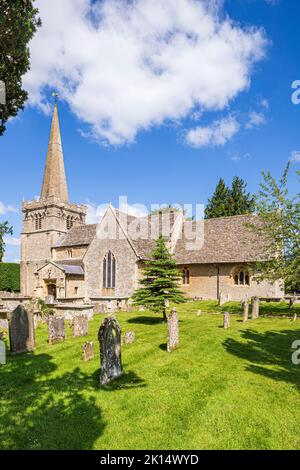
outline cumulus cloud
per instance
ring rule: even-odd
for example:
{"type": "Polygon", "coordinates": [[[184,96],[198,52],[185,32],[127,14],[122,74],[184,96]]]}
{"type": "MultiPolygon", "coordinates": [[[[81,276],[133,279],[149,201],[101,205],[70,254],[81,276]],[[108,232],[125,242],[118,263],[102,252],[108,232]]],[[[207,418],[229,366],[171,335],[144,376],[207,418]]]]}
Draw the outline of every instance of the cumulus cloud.
{"type": "Polygon", "coordinates": [[[266,118],[264,114],[265,113],[253,111],[249,113],[248,120],[246,123],[245,127],[248,129],[251,129],[255,127],[258,127],[266,123],[266,118]]]}
{"type": "Polygon", "coordinates": [[[4,237],[4,242],[6,245],[15,246],[20,246],[20,242],[21,243],[19,238],[9,237],[4,237]]]}
{"type": "Polygon", "coordinates": [[[17,213],[18,212],[17,208],[16,208],[12,205],[6,205],[0,201],[0,215],[3,215],[9,212],[13,212],[17,213]]]}
{"type": "Polygon", "coordinates": [[[214,122],[211,126],[205,127],[197,127],[189,130],[186,134],[186,143],[191,146],[195,148],[199,148],[207,146],[222,146],[226,144],[238,131],[240,127],[239,124],[235,118],[231,116],[214,122]]]}
{"type": "Polygon", "coordinates": [[[24,79],[24,86],[29,92],[30,104],[49,111],[45,93],[49,88],[55,88],[80,120],[88,125],[90,135],[101,142],[117,145],[134,142],[139,131],[146,130],[172,120],[177,121],[190,116],[197,110],[223,110],[235,96],[249,87],[253,64],[264,57],[267,41],[263,31],[253,27],[242,27],[223,14],[222,1],[192,0],[108,0],[93,2],[89,0],[35,0],[44,24],[31,42],[31,69],[24,79]]]}
{"type": "MultiPolygon", "coordinates": [[[[123,212],[129,215],[136,217],[143,217],[148,215],[147,207],[142,204],[131,204],[133,205],[128,204],[126,197],[122,196],[119,199],[119,204],[118,209],[123,212]]],[[[107,209],[110,204],[103,204],[97,205],[89,202],[86,204],[87,208],[87,216],[86,220],[87,224],[94,224],[99,223],[107,209]]]]}
{"type": "Polygon", "coordinates": [[[300,150],[296,150],[292,152],[291,151],[290,160],[291,162],[296,163],[300,163],[300,150]]]}

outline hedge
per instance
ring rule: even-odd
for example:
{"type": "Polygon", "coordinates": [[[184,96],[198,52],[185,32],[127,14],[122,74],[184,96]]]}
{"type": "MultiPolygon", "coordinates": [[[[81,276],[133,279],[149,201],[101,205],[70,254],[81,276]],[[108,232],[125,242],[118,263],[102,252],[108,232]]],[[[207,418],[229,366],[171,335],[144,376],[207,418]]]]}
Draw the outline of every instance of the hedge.
{"type": "Polygon", "coordinates": [[[20,292],[20,265],[15,263],[0,263],[0,291],[20,292]]]}

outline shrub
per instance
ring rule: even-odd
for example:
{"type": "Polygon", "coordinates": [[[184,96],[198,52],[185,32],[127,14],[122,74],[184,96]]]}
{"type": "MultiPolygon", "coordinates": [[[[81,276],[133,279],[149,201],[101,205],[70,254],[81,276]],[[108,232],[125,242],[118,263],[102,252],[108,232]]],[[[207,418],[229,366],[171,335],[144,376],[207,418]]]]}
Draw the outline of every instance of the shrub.
{"type": "Polygon", "coordinates": [[[0,291],[19,292],[20,290],[20,265],[16,263],[0,263],[0,291]]]}

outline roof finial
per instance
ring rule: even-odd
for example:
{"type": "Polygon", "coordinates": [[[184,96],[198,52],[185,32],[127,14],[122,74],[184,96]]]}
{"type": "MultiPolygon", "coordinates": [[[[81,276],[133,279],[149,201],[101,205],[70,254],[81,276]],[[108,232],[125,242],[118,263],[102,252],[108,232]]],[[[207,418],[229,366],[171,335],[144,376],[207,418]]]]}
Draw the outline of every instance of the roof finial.
{"type": "Polygon", "coordinates": [[[54,99],[54,104],[57,105],[57,101],[59,94],[57,92],[53,92],[52,95],[52,96],[54,99]]]}

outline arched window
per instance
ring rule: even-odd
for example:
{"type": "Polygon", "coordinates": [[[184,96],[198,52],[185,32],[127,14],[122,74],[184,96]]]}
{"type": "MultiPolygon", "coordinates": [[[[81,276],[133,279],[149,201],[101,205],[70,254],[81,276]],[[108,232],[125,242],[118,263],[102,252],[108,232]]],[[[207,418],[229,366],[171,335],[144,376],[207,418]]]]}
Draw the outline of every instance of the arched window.
{"type": "Polygon", "coordinates": [[[182,284],[185,285],[189,285],[190,283],[190,276],[189,269],[185,267],[182,272],[182,284]]]}
{"type": "Polygon", "coordinates": [[[235,269],[234,273],[233,274],[234,285],[237,286],[250,286],[250,275],[248,271],[247,271],[242,267],[235,269]]]}
{"type": "Polygon", "coordinates": [[[116,283],[116,261],[114,255],[109,251],[103,260],[103,287],[106,288],[115,289],[116,283]]]}
{"type": "Polygon", "coordinates": [[[73,226],[74,220],[72,216],[67,216],[66,223],[67,230],[70,230],[73,226]]]}
{"type": "Polygon", "coordinates": [[[36,214],[35,219],[35,229],[37,230],[41,230],[42,228],[42,216],[39,212],[39,214],[36,214]]]}

